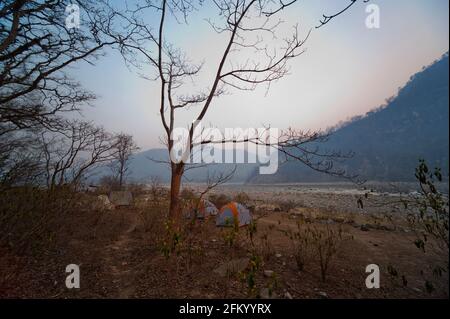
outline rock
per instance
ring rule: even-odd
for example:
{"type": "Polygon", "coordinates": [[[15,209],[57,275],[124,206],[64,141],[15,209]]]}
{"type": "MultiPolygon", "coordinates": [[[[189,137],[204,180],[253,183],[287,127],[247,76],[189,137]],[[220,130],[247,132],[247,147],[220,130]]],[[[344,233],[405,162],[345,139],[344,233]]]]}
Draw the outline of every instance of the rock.
{"type": "Polygon", "coordinates": [[[278,253],[276,253],[275,256],[277,258],[281,258],[282,256],[282,254],[278,253]]]}
{"type": "Polygon", "coordinates": [[[107,195],[98,195],[96,201],[94,201],[93,206],[93,208],[101,211],[106,210],[110,210],[114,209],[114,205],[112,205],[107,195]]]}
{"type": "Polygon", "coordinates": [[[263,288],[262,290],[261,288],[260,295],[261,299],[276,299],[277,297],[275,292],[271,291],[267,288],[263,288]]]}
{"type": "Polygon", "coordinates": [[[247,258],[241,258],[239,259],[234,259],[220,266],[213,271],[215,273],[222,277],[228,276],[226,275],[228,274],[232,274],[240,272],[246,269],[251,259],[247,258]]]}
{"type": "Polygon", "coordinates": [[[285,299],[293,299],[292,295],[287,291],[286,291],[284,295],[285,299]]]}
{"type": "Polygon", "coordinates": [[[366,225],[364,224],[360,226],[360,230],[363,231],[369,231],[369,227],[366,225]]]}
{"type": "Polygon", "coordinates": [[[274,271],[270,270],[264,270],[264,276],[269,278],[273,277],[274,273],[274,271]]]}
{"type": "Polygon", "coordinates": [[[128,191],[114,191],[110,193],[109,198],[110,202],[114,204],[116,206],[131,206],[133,201],[132,193],[128,191]]]}
{"type": "Polygon", "coordinates": [[[318,296],[323,299],[327,299],[329,298],[326,292],[324,292],[320,291],[319,293],[318,291],[318,296]]]}

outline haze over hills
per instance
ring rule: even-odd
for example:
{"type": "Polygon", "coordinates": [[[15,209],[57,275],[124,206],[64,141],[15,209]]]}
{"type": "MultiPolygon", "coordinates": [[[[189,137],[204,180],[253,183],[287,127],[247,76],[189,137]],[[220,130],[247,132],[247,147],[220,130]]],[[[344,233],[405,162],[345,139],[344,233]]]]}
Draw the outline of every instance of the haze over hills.
{"type": "MultiPolygon", "coordinates": [[[[152,149],[136,154],[132,159],[130,165],[130,178],[135,181],[144,182],[149,180],[156,175],[162,182],[168,182],[170,179],[170,172],[169,165],[165,163],[168,159],[168,151],[165,149],[152,149]]],[[[204,182],[209,177],[213,178],[222,173],[225,175],[231,173],[235,168],[236,170],[233,176],[229,181],[235,183],[242,183],[247,181],[252,175],[257,166],[256,164],[216,164],[200,167],[186,171],[185,176],[185,181],[196,182],[204,182]]],[[[246,158],[248,153],[243,151],[246,158]]]]}
{"type": "MultiPolygon", "coordinates": [[[[407,181],[414,180],[414,170],[420,158],[426,159],[431,167],[441,167],[444,173],[448,177],[449,153],[449,60],[447,52],[437,61],[411,77],[409,82],[399,90],[397,96],[388,99],[386,105],[367,113],[365,116],[355,118],[335,129],[329,140],[320,147],[329,149],[355,152],[354,157],[340,166],[351,172],[355,172],[365,180],[392,181],[407,181]]],[[[303,182],[336,181],[335,177],[318,173],[297,162],[289,162],[280,167],[277,173],[271,176],[255,175],[250,178],[250,182],[303,182]]]]}
{"type": "MultiPolygon", "coordinates": [[[[414,170],[420,158],[425,158],[430,165],[443,168],[444,175],[448,176],[449,150],[449,60],[447,52],[442,58],[411,77],[409,82],[399,90],[397,96],[388,99],[385,105],[332,129],[334,132],[329,140],[320,146],[324,149],[329,149],[354,152],[356,156],[340,165],[349,171],[356,173],[366,180],[391,181],[407,181],[414,180],[414,170]]],[[[337,181],[335,177],[315,172],[299,162],[287,162],[279,167],[278,172],[272,175],[259,175],[257,164],[238,164],[236,173],[231,182],[268,183],[337,181]]],[[[152,176],[159,176],[161,180],[167,182],[171,176],[167,164],[152,162],[149,158],[160,161],[167,160],[167,151],[163,149],[152,149],[135,155],[130,166],[132,180],[145,181],[152,176]]],[[[235,164],[218,164],[186,172],[187,181],[200,182],[204,181],[209,173],[232,170],[235,164]]]]}

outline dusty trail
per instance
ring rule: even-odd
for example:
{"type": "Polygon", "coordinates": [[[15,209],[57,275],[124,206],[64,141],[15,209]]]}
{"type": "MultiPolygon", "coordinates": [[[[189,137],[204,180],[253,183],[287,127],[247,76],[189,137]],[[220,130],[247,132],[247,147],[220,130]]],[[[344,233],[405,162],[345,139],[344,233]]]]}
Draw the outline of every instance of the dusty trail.
{"type": "Polygon", "coordinates": [[[118,236],[117,240],[105,247],[102,258],[107,274],[111,281],[111,285],[115,291],[111,298],[123,299],[132,298],[136,288],[135,282],[136,276],[136,270],[132,263],[135,246],[133,244],[132,234],[136,229],[138,221],[135,212],[131,211],[124,211],[124,222],[128,224],[124,231],[118,236]]]}

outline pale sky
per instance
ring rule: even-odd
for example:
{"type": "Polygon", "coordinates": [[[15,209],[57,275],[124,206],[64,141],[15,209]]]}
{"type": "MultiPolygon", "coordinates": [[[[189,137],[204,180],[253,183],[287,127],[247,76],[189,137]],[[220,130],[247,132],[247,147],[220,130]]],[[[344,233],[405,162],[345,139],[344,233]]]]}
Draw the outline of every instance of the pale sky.
{"type": "MultiPolygon", "coordinates": [[[[380,6],[380,29],[368,29],[365,24],[366,15],[364,2],[358,4],[320,29],[314,29],[323,14],[331,14],[346,6],[349,0],[302,0],[282,14],[286,31],[297,22],[303,34],[313,27],[311,35],[305,46],[307,50],[303,55],[289,62],[290,74],[272,85],[267,95],[265,87],[249,92],[235,91],[214,101],[204,121],[220,128],[231,127],[260,127],[264,123],[279,128],[324,129],[352,116],[362,114],[380,105],[408,81],[409,77],[448,51],[449,23],[449,0],[373,0],[369,2],[380,6]]],[[[135,70],[129,70],[116,52],[108,52],[107,56],[102,58],[93,66],[86,64],[79,65],[71,71],[75,79],[99,96],[92,107],[83,111],[84,117],[97,123],[114,132],[126,132],[133,135],[141,149],[162,147],[158,139],[163,133],[158,110],[159,106],[158,83],[141,79],[135,70]]],[[[188,26],[171,23],[166,33],[166,39],[180,46],[194,62],[205,61],[205,67],[199,85],[210,83],[220,55],[225,45],[204,19],[216,13],[207,7],[190,17],[188,26]]],[[[199,107],[180,114],[180,124],[188,123],[199,113],[199,107]]]]}

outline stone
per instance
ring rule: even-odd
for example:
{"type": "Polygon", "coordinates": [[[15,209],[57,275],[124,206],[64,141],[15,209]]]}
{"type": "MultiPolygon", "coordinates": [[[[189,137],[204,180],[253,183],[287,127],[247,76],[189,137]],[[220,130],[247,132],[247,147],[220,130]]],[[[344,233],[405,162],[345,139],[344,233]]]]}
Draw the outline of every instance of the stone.
{"type": "Polygon", "coordinates": [[[226,275],[228,274],[234,274],[245,270],[249,264],[250,260],[249,258],[241,258],[237,259],[234,259],[220,266],[213,271],[215,273],[222,277],[228,276],[226,275]]]}
{"type": "Polygon", "coordinates": [[[293,297],[287,290],[284,295],[285,299],[293,299],[293,297]]]}
{"type": "Polygon", "coordinates": [[[318,296],[323,299],[327,299],[329,298],[326,292],[324,292],[320,291],[319,293],[318,291],[318,296]]]}
{"type": "Polygon", "coordinates": [[[360,226],[360,230],[363,231],[369,231],[369,227],[366,225],[364,224],[360,226]]]}
{"type": "Polygon", "coordinates": [[[133,197],[131,192],[129,191],[114,191],[110,193],[109,198],[109,199],[113,205],[117,206],[131,206],[133,202],[133,197]]]}
{"type": "Polygon", "coordinates": [[[283,256],[279,253],[276,253],[275,256],[276,258],[280,258],[283,256]]]}
{"type": "Polygon", "coordinates": [[[270,270],[264,270],[264,276],[269,278],[273,277],[274,273],[274,271],[270,270]]]}

